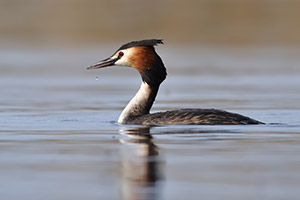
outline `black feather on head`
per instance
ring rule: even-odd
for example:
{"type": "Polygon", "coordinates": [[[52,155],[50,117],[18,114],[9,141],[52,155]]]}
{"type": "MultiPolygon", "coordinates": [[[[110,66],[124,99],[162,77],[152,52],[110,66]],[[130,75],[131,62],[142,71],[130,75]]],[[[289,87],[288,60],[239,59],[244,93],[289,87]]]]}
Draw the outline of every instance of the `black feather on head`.
{"type": "Polygon", "coordinates": [[[122,45],[117,51],[133,47],[140,46],[154,46],[159,44],[163,44],[163,43],[162,39],[151,39],[147,40],[133,41],[132,42],[122,45]]]}

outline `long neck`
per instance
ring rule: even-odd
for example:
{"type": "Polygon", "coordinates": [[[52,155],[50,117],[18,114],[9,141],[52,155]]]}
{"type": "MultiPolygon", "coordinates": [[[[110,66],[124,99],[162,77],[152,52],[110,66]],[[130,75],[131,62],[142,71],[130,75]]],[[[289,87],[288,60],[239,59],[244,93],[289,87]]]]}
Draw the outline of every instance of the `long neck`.
{"type": "Polygon", "coordinates": [[[147,82],[142,82],[141,86],[138,92],[128,104],[122,112],[117,122],[122,124],[127,123],[131,119],[142,115],[149,114],[149,112],[155,100],[159,87],[159,85],[155,86],[151,86],[146,83],[147,82]]]}

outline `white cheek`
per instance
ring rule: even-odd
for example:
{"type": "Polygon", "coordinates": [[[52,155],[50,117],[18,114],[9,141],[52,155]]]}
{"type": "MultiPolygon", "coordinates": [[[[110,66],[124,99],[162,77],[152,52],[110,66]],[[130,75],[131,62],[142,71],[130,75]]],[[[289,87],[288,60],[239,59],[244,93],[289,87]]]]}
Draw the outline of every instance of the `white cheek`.
{"type": "Polygon", "coordinates": [[[115,64],[115,65],[126,66],[130,66],[130,65],[127,58],[124,56],[123,57],[116,61],[115,64]]]}
{"type": "Polygon", "coordinates": [[[115,65],[127,66],[131,66],[130,61],[129,63],[129,59],[133,52],[132,49],[125,49],[127,50],[122,50],[122,51],[124,54],[120,59],[115,62],[115,65]]]}

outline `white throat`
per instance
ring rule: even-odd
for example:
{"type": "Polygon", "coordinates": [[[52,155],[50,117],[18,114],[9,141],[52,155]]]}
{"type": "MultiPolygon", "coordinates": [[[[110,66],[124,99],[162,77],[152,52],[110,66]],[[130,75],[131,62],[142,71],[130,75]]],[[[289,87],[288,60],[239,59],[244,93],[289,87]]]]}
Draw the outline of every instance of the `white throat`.
{"type": "Polygon", "coordinates": [[[158,88],[154,88],[149,86],[147,83],[144,82],[143,81],[139,90],[124,109],[121,114],[118,120],[118,123],[123,124],[127,122],[134,117],[140,116],[142,115],[149,114],[149,112],[151,108],[157,94],[158,88]]]}

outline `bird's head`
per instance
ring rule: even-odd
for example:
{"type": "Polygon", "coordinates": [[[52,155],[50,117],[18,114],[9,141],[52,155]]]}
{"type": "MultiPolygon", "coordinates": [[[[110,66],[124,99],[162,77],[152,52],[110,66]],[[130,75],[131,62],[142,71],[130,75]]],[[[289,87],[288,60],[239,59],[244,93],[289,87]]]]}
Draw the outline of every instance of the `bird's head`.
{"type": "Polygon", "coordinates": [[[122,45],[112,56],[108,58],[98,62],[87,68],[88,69],[96,69],[115,65],[132,67],[138,70],[142,77],[143,81],[151,85],[158,85],[165,79],[166,75],[166,69],[163,64],[162,60],[156,52],[154,46],[158,44],[163,44],[162,40],[154,39],[150,39],[152,40],[147,40],[135,41],[122,45]]]}

